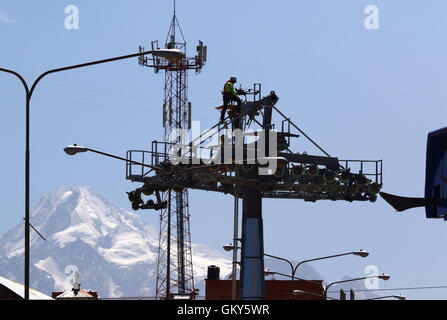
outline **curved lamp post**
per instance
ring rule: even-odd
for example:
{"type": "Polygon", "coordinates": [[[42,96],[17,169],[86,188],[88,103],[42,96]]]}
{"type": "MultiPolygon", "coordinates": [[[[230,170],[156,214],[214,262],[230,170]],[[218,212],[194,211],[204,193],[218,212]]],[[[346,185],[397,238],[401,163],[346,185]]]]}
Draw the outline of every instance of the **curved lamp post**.
{"type": "Polygon", "coordinates": [[[328,289],[332,286],[332,285],[337,284],[348,282],[363,280],[372,278],[376,278],[384,280],[389,280],[390,276],[391,275],[386,274],[382,274],[380,275],[376,275],[363,277],[351,279],[337,281],[331,283],[324,288],[324,293],[327,298],[328,289]]]}
{"type": "MultiPolygon", "coordinates": [[[[323,291],[325,299],[334,299],[330,297],[327,297],[328,290],[332,285],[342,283],[356,281],[368,279],[373,278],[378,278],[386,281],[390,279],[390,275],[386,274],[382,274],[380,275],[376,275],[357,278],[344,280],[333,282],[326,286],[323,286],[323,291]]],[[[265,270],[264,273],[266,276],[271,275],[277,274],[283,276],[292,278],[292,280],[297,279],[299,280],[317,284],[320,285],[319,283],[314,281],[310,280],[303,279],[292,276],[278,272],[267,270],[265,270]]],[[[386,296],[389,297],[395,297],[399,296],[404,297],[400,295],[395,295],[397,296],[386,296]]],[[[380,298],[376,298],[374,299],[384,298],[386,297],[378,297],[380,298]]]]}
{"type": "Polygon", "coordinates": [[[399,294],[395,295],[385,296],[373,298],[367,299],[365,300],[376,300],[390,298],[395,298],[399,300],[406,300],[406,297],[401,294],[399,294]]]}
{"type": "Polygon", "coordinates": [[[69,155],[75,155],[75,154],[89,151],[103,155],[130,163],[143,166],[148,167],[156,171],[164,173],[168,173],[165,170],[159,167],[131,160],[111,154],[90,148],[76,145],[78,144],[74,144],[72,145],[68,145],[68,146],[64,148],[64,152],[69,155]]]}
{"type": "MultiPolygon", "coordinates": [[[[376,275],[357,278],[344,280],[333,282],[326,286],[323,286],[323,295],[325,299],[329,299],[338,300],[333,298],[327,296],[328,290],[332,285],[342,283],[356,281],[373,278],[378,278],[384,280],[388,280],[390,279],[390,275],[386,274],[382,274],[380,275],[376,275]]],[[[299,280],[317,284],[320,285],[319,283],[311,280],[302,279],[275,271],[271,271],[267,269],[267,270],[263,271],[266,276],[278,274],[279,275],[292,278],[292,280],[297,279],[299,280]]],[[[400,298],[398,299],[403,300],[406,298],[401,295],[395,295],[391,296],[381,297],[369,299],[367,300],[373,300],[387,298],[391,297],[400,298]]],[[[293,293],[298,292],[297,294],[299,294],[301,290],[294,290],[293,293]]]]}
{"type": "MultiPolygon", "coordinates": [[[[359,256],[363,258],[367,257],[369,254],[369,252],[362,250],[358,250],[360,251],[355,251],[338,254],[322,257],[305,260],[304,260],[300,262],[294,267],[292,262],[284,258],[264,253],[264,257],[265,256],[283,261],[287,262],[291,268],[291,275],[292,279],[296,278],[295,275],[298,268],[298,267],[304,263],[314,261],[332,258],[349,255],[354,255],[359,256]]],[[[240,249],[240,247],[238,247],[232,244],[228,244],[223,246],[224,251],[231,251],[235,249],[240,249]]]]}
{"type": "MultiPolygon", "coordinates": [[[[397,294],[399,295],[394,295],[378,297],[374,298],[366,299],[367,300],[376,300],[390,298],[395,298],[399,300],[406,300],[405,296],[401,295],[403,294],[397,294]]],[[[322,295],[311,292],[300,290],[293,290],[293,294],[295,295],[304,294],[317,296],[322,297],[324,297],[324,295],[322,295]]],[[[328,299],[334,300],[338,300],[338,299],[330,297],[325,297],[328,299]]]]}
{"type": "Polygon", "coordinates": [[[307,282],[315,284],[320,285],[320,282],[312,280],[309,280],[293,276],[278,272],[267,269],[263,271],[265,276],[269,276],[278,275],[290,278],[293,280],[297,279],[298,280],[307,282]]]}
{"type": "Polygon", "coordinates": [[[363,258],[367,257],[369,254],[369,252],[362,250],[358,250],[360,251],[354,251],[338,254],[327,256],[310,259],[301,261],[294,267],[291,261],[288,260],[284,258],[275,256],[268,254],[265,253],[264,255],[269,257],[287,262],[290,266],[291,267],[291,271],[292,279],[294,278],[297,270],[299,266],[307,262],[315,261],[320,260],[333,258],[343,256],[350,255],[354,255],[359,256],[363,258]]]}
{"type": "Polygon", "coordinates": [[[351,255],[360,256],[358,257],[366,258],[369,254],[369,252],[362,250],[358,250],[360,251],[355,251],[338,254],[327,256],[316,258],[305,260],[302,261],[298,263],[294,269],[294,273],[295,273],[299,266],[305,263],[319,260],[328,259],[342,256],[351,255]]]}
{"type": "Polygon", "coordinates": [[[25,158],[25,241],[25,255],[24,259],[25,263],[24,291],[24,296],[25,300],[29,300],[29,229],[30,225],[29,218],[29,212],[30,176],[29,172],[30,168],[30,154],[29,150],[30,140],[30,101],[37,84],[47,75],[68,70],[86,67],[88,66],[122,60],[150,54],[168,59],[170,61],[174,62],[179,60],[183,57],[183,53],[179,50],[175,49],[161,49],[157,50],[146,51],[102,60],[98,60],[86,63],[69,66],[50,70],[43,73],[32,83],[31,88],[20,74],[12,70],[0,68],[0,72],[10,73],[20,80],[25,89],[26,97],[26,135],[25,158]]]}
{"type": "Polygon", "coordinates": [[[331,299],[332,300],[340,300],[335,298],[330,297],[326,297],[323,295],[321,295],[316,293],[300,290],[293,290],[293,293],[294,295],[298,295],[303,294],[316,296],[321,297],[326,299],[327,298],[331,299]]]}
{"type": "MultiPolygon", "coordinates": [[[[264,253],[264,257],[265,256],[280,260],[288,263],[291,268],[291,276],[283,274],[276,272],[272,272],[272,274],[276,274],[281,275],[292,278],[292,280],[298,279],[305,281],[310,281],[295,277],[296,272],[299,266],[307,262],[333,258],[342,256],[351,255],[351,254],[365,258],[369,255],[369,252],[362,250],[358,251],[354,251],[338,254],[327,256],[310,259],[304,260],[300,262],[294,267],[292,262],[284,258],[264,253]]],[[[230,251],[240,249],[236,244],[230,244],[224,245],[223,248],[226,251],[230,251]]],[[[236,272],[234,267],[232,276],[233,278],[233,283],[235,283],[236,272]]],[[[233,267],[238,263],[235,259],[235,255],[233,255],[233,267]]],[[[271,271],[265,271],[264,274],[267,275],[271,271]]]]}
{"type": "MultiPolygon", "coordinates": [[[[302,281],[314,284],[315,285],[321,286],[321,282],[310,280],[300,278],[285,274],[267,269],[265,270],[264,271],[264,276],[269,276],[278,275],[290,278],[292,278],[292,281],[296,279],[302,281]]],[[[312,294],[320,296],[325,297],[324,295],[320,295],[315,293],[309,293],[312,294]]],[[[323,288],[323,294],[324,292],[324,286],[323,288]]],[[[295,294],[295,290],[293,292],[293,294],[295,294]]],[[[300,290],[296,290],[297,291],[302,291],[300,290]]],[[[334,298],[329,298],[332,299],[334,298]]]]}

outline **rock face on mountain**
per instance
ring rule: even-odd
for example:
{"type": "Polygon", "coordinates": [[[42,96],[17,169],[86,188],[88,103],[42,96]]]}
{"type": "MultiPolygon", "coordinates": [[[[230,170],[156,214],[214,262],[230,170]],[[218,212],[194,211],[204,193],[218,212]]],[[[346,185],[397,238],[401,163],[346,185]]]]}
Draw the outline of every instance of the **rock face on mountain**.
{"type": "MultiPolygon", "coordinates": [[[[31,230],[30,287],[50,295],[52,291],[63,291],[70,288],[75,272],[78,271],[80,275],[80,282],[83,288],[97,291],[101,297],[138,297],[155,295],[158,247],[158,232],[156,227],[147,224],[137,215],[117,207],[96,193],[89,187],[63,187],[43,197],[31,212],[31,223],[45,236],[46,242],[31,230]]],[[[3,235],[0,245],[0,275],[23,283],[23,261],[24,257],[23,222],[3,235]]],[[[231,272],[231,261],[219,251],[207,245],[192,244],[194,270],[196,286],[200,289],[200,295],[204,294],[204,280],[209,265],[218,265],[221,269],[221,276],[231,272]]]]}

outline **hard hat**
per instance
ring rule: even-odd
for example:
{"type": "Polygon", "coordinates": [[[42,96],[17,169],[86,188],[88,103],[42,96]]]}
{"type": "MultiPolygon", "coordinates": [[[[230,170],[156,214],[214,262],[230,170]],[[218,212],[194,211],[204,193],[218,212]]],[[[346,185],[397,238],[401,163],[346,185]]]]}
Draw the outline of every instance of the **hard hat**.
{"type": "Polygon", "coordinates": [[[230,81],[235,82],[233,83],[237,82],[237,80],[236,76],[231,76],[230,79],[230,81]]]}

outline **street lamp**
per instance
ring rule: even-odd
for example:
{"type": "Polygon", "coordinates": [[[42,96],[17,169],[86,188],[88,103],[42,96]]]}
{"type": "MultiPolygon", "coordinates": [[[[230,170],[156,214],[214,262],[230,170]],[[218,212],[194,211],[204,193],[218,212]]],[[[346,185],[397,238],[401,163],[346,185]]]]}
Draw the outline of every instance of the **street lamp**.
{"type": "MultiPolygon", "coordinates": [[[[318,286],[319,287],[321,287],[321,282],[299,278],[289,275],[274,271],[269,270],[271,269],[268,269],[264,270],[264,276],[269,276],[278,275],[290,278],[292,278],[292,281],[296,279],[306,282],[311,283],[318,286]]],[[[314,294],[317,295],[324,297],[324,295],[314,294]]],[[[324,286],[323,288],[323,294],[324,292],[324,286]]],[[[292,292],[295,294],[295,290],[292,292]]],[[[296,290],[296,291],[300,291],[301,290],[296,290]]],[[[331,298],[329,299],[334,299],[332,298],[331,298]]],[[[335,300],[337,300],[336,298],[335,300]]]]}
{"type": "Polygon", "coordinates": [[[24,267],[25,271],[24,280],[24,296],[25,300],[29,300],[29,253],[30,243],[29,235],[30,227],[29,214],[30,184],[30,112],[30,101],[33,93],[38,83],[46,76],[50,74],[94,65],[143,56],[149,54],[165,58],[171,61],[178,61],[185,55],[180,51],[176,49],[159,49],[157,50],[146,51],[128,55],[115,57],[107,59],[94,61],[86,63],[59,68],[50,70],[43,73],[32,83],[31,88],[20,74],[12,70],[0,68],[0,71],[14,75],[15,77],[19,79],[24,87],[26,95],[26,130],[25,163],[25,240],[24,267]]]}
{"type": "Polygon", "coordinates": [[[81,146],[76,145],[78,144],[74,144],[72,145],[68,145],[68,146],[64,148],[64,152],[69,155],[75,155],[75,154],[89,151],[117,159],[130,163],[143,166],[148,167],[156,171],[156,172],[167,173],[164,169],[151,165],[131,160],[111,154],[107,153],[97,150],[81,146]]]}
{"type": "MultiPolygon", "coordinates": [[[[290,265],[291,269],[291,276],[293,280],[295,277],[296,272],[299,266],[307,262],[315,261],[320,260],[332,258],[349,255],[353,255],[365,258],[369,255],[369,252],[361,249],[361,250],[357,251],[353,251],[344,253],[321,257],[310,259],[304,260],[300,262],[294,267],[292,262],[284,258],[265,253],[264,252],[264,256],[265,256],[283,261],[287,262],[290,265]]],[[[231,244],[224,245],[223,248],[226,251],[231,251],[235,249],[239,249],[241,248],[236,246],[230,243],[231,244]]]]}
{"type": "Polygon", "coordinates": [[[363,250],[359,250],[359,251],[352,252],[352,254],[359,256],[363,258],[367,257],[369,254],[369,252],[363,250]]]}
{"type": "MultiPolygon", "coordinates": [[[[374,298],[366,299],[367,300],[376,300],[390,298],[395,298],[399,300],[406,300],[405,296],[401,295],[403,294],[397,294],[399,295],[394,295],[378,297],[374,298]]],[[[324,295],[321,295],[316,293],[300,290],[293,290],[293,294],[296,295],[304,294],[317,296],[324,297],[324,295]]],[[[338,300],[338,299],[330,297],[326,297],[327,299],[338,300]]]]}
{"type": "Polygon", "coordinates": [[[264,271],[264,276],[272,276],[276,274],[280,274],[277,272],[269,270],[271,269],[267,269],[265,270],[264,271]]]}
{"type": "Polygon", "coordinates": [[[385,296],[373,298],[367,299],[365,300],[376,300],[388,298],[395,298],[399,300],[406,300],[406,297],[401,294],[399,294],[395,295],[385,296]]]}
{"type": "Polygon", "coordinates": [[[237,246],[236,241],[241,240],[235,237],[237,237],[237,215],[238,207],[237,209],[238,203],[238,198],[236,195],[235,200],[235,235],[234,239],[235,244],[228,244],[223,246],[224,251],[233,251],[232,272],[232,299],[236,301],[236,284],[237,264],[241,264],[237,260],[237,249],[241,248],[237,246]]]}
{"type": "Polygon", "coordinates": [[[164,58],[170,61],[171,62],[177,62],[185,55],[178,49],[158,49],[152,51],[152,55],[164,58]]]}
{"type": "Polygon", "coordinates": [[[299,266],[307,262],[315,261],[320,260],[332,258],[349,255],[354,255],[359,256],[363,258],[367,257],[369,254],[369,252],[362,250],[358,250],[360,251],[354,251],[338,254],[327,256],[310,259],[304,260],[300,262],[294,267],[291,261],[288,260],[284,258],[275,256],[268,254],[264,253],[264,255],[269,257],[287,262],[290,265],[292,273],[292,279],[293,279],[299,266]]]}
{"type": "Polygon", "coordinates": [[[327,298],[331,299],[332,300],[340,300],[335,298],[330,297],[326,297],[323,295],[312,292],[305,291],[301,290],[293,290],[293,294],[296,295],[304,294],[316,296],[321,297],[326,299],[327,298]]]}
{"type": "MultiPolygon", "coordinates": [[[[228,251],[232,251],[235,247],[234,245],[230,243],[231,244],[224,245],[223,248],[224,250],[230,252],[228,251]]],[[[240,249],[240,247],[236,247],[236,249],[240,249]]]]}
{"type": "MultiPolygon", "coordinates": [[[[306,293],[324,297],[326,299],[339,300],[334,298],[326,296],[330,286],[341,283],[362,280],[372,278],[378,278],[384,280],[389,280],[390,275],[386,274],[380,274],[382,275],[377,275],[351,279],[344,280],[333,282],[326,286],[323,286],[323,295],[315,294],[317,293],[308,292],[300,290],[293,290],[294,295],[306,293]]],[[[320,285],[318,282],[299,278],[285,274],[267,269],[264,271],[264,275],[267,276],[275,275],[275,274],[283,276],[292,278],[292,280],[296,279],[320,285]]],[[[375,298],[367,299],[368,300],[374,300],[388,298],[392,297],[396,298],[400,300],[405,300],[405,297],[402,295],[393,295],[391,296],[387,296],[375,298]]]]}
{"type": "Polygon", "coordinates": [[[357,256],[364,258],[366,258],[369,254],[369,252],[368,251],[360,250],[358,251],[354,251],[338,254],[327,256],[316,258],[305,260],[304,260],[297,264],[293,271],[293,274],[295,274],[299,266],[305,263],[319,260],[328,259],[342,256],[351,255],[351,254],[357,256]]]}
{"type": "Polygon", "coordinates": [[[304,279],[286,274],[275,271],[269,270],[271,269],[267,269],[265,270],[264,271],[264,276],[269,276],[278,275],[290,278],[293,280],[297,279],[298,280],[307,282],[319,285],[321,284],[320,282],[311,280],[304,279]]]}
{"type": "Polygon", "coordinates": [[[329,287],[330,287],[335,284],[343,283],[348,282],[363,280],[373,278],[377,278],[383,280],[389,280],[390,276],[391,275],[386,274],[382,273],[384,274],[378,275],[369,276],[357,278],[344,280],[333,282],[328,285],[324,288],[324,293],[327,298],[327,294],[329,287]]]}
{"type": "Polygon", "coordinates": [[[80,146],[79,146],[76,144],[72,145],[70,145],[64,148],[64,152],[68,154],[69,155],[74,155],[81,152],[86,152],[87,150],[87,148],[80,146]]]}

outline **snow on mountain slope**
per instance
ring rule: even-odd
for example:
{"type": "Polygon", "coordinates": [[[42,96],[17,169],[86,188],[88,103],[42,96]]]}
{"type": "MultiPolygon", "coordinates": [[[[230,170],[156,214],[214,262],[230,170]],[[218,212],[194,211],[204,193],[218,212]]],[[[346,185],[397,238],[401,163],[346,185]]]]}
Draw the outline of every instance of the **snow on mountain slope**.
{"type": "MultiPolygon", "coordinates": [[[[50,295],[51,291],[68,289],[75,268],[80,272],[83,288],[97,290],[102,297],[135,296],[150,296],[155,294],[155,285],[158,249],[158,233],[156,228],[147,224],[137,215],[117,207],[97,194],[89,187],[64,187],[44,196],[31,212],[31,223],[48,239],[44,242],[35,232],[31,232],[31,287],[50,295]]],[[[23,281],[23,224],[20,224],[3,235],[0,245],[0,275],[19,282],[23,281]]],[[[231,262],[221,252],[206,245],[192,244],[194,272],[197,286],[203,295],[203,280],[206,276],[208,266],[213,264],[221,267],[221,275],[226,275],[231,272],[231,262]]]]}

